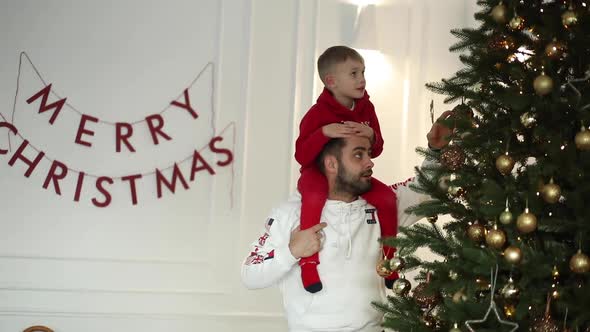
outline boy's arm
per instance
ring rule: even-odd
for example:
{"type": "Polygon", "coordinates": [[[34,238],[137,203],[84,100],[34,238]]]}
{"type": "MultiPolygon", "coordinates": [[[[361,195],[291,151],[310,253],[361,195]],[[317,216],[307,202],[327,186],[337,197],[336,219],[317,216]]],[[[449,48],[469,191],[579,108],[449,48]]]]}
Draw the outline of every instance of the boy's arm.
{"type": "Polygon", "coordinates": [[[243,283],[247,288],[252,289],[264,288],[274,285],[285,275],[289,272],[298,261],[292,254],[289,248],[290,235],[295,222],[295,218],[294,213],[290,213],[282,209],[274,209],[266,221],[262,234],[257,240],[253,242],[250,248],[249,254],[243,262],[241,272],[241,278],[243,283]]]}
{"type": "Polygon", "coordinates": [[[331,139],[324,134],[322,129],[323,124],[314,119],[313,110],[310,110],[302,120],[300,124],[300,134],[296,141],[295,152],[295,158],[302,167],[306,167],[312,164],[320,153],[323,147],[323,146],[331,139]]]}

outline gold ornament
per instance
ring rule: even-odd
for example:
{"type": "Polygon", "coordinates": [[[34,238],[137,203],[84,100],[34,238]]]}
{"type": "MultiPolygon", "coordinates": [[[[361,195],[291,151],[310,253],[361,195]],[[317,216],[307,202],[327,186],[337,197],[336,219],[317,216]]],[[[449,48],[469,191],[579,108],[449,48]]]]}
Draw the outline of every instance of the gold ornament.
{"type": "Polygon", "coordinates": [[[553,41],[548,44],[545,48],[545,54],[549,57],[555,59],[560,58],[566,50],[566,46],[561,42],[560,42],[555,39],[553,41]]]}
{"type": "Polygon", "coordinates": [[[549,76],[542,73],[542,74],[536,77],[533,83],[533,86],[535,91],[538,95],[543,96],[548,94],[552,91],[553,87],[553,79],[549,76]]]}
{"type": "Polygon", "coordinates": [[[493,7],[490,13],[491,16],[494,21],[500,24],[502,24],[506,22],[507,18],[507,9],[505,5],[501,2],[499,4],[493,7]]]}
{"type": "Polygon", "coordinates": [[[508,207],[506,207],[504,211],[500,214],[499,219],[500,223],[504,225],[507,225],[512,223],[514,219],[513,215],[510,211],[508,207]]]}
{"type": "Polygon", "coordinates": [[[516,308],[514,304],[510,303],[503,306],[504,312],[505,316],[510,319],[513,318],[516,313],[516,308]]]}
{"type": "Polygon", "coordinates": [[[528,208],[526,208],[524,212],[520,215],[518,216],[516,224],[518,231],[525,234],[535,231],[537,227],[537,219],[535,215],[531,213],[530,213],[528,208]]]}
{"type": "Polygon", "coordinates": [[[503,254],[506,261],[512,264],[519,264],[522,259],[522,253],[521,249],[515,246],[509,246],[504,250],[503,254]]]}
{"type": "Polygon", "coordinates": [[[385,277],[389,277],[392,273],[391,269],[389,267],[389,263],[387,260],[383,259],[381,259],[378,263],[376,267],[376,271],[378,275],[385,278],[385,277]]]}
{"type": "Polygon", "coordinates": [[[452,299],[453,303],[458,304],[466,301],[467,299],[467,297],[465,293],[464,292],[464,288],[461,288],[460,290],[455,293],[452,297],[452,299]]]}
{"type": "Polygon", "coordinates": [[[586,128],[582,127],[581,131],[576,134],[575,138],[575,142],[576,146],[579,150],[586,151],[590,150],[590,131],[586,130],[586,128]]]}
{"type": "Polygon", "coordinates": [[[465,155],[462,149],[455,145],[447,146],[441,153],[440,158],[441,164],[447,168],[452,171],[458,170],[463,164],[465,159],[465,155]]]}
{"type": "Polygon", "coordinates": [[[493,229],[489,230],[486,235],[485,237],[487,245],[495,249],[499,249],[503,247],[506,241],[506,235],[503,230],[499,230],[495,224],[493,228],[493,229]]]}
{"type": "Polygon", "coordinates": [[[524,26],[525,21],[523,17],[519,16],[514,16],[509,22],[509,27],[514,30],[522,30],[524,26]]]}
{"type": "Polygon", "coordinates": [[[504,154],[499,156],[496,160],[496,167],[501,174],[506,175],[510,174],[515,164],[515,161],[509,156],[507,152],[504,154]]]}
{"type": "Polygon", "coordinates": [[[569,264],[570,268],[574,273],[582,274],[590,271],[590,258],[586,255],[579,249],[577,253],[571,257],[569,264]]]}
{"type": "Polygon", "coordinates": [[[531,128],[536,122],[537,121],[536,117],[534,113],[526,112],[520,116],[520,121],[522,125],[526,128],[531,128]]]}
{"type": "Polygon", "coordinates": [[[559,185],[555,184],[553,178],[551,178],[549,183],[543,186],[541,193],[543,198],[547,203],[552,204],[558,202],[561,195],[561,191],[559,185]]]}
{"type": "Polygon", "coordinates": [[[389,270],[397,272],[404,268],[405,264],[405,262],[402,258],[395,256],[389,260],[389,270]]]}
{"type": "Polygon", "coordinates": [[[411,288],[411,283],[406,279],[402,277],[403,278],[396,279],[393,284],[392,286],[392,290],[394,294],[401,296],[406,296],[409,292],[411,288]]]}
{"type": "Polygon", "coordinates": [[[520,289],[515,285],[514,280],[510,277],[507,282],[500,290],[500,295],[506,300],[512,301],[517,300],[518,300],[520,292],[520,289]]]}
{"type": "Polygon", "coordinates": [[[475,223],[467,227],[467,234],[469,238],[473,241],[477,243],[482,242],[485,238],[485,230],[484,226],[478,223],[475,223]]]}
{"type": "Polygon", "coordinates": [[[562,24],[567,28],[571,26],[576,24],[578,20],[577,14],[570,8],[570,9],[563,13],[561,17],[562,21],[562,24]]]}

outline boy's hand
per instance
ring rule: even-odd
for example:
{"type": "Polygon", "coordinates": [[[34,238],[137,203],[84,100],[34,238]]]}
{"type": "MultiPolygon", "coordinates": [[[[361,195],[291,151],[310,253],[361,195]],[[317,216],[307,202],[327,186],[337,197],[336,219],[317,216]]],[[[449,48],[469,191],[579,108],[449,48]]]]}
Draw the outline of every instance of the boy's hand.
{"type": "Polygon", "coordinates": [[[440,149],[446,146],[449,142],[449,137],[454,129],[446,127],[446,126],[439,122],[439,120],[443,120],[453,116],[453,111],[444,111],[441,115],[435,122],[432,126],[427,136],[428,144],[430,148],[436,149],[440,149]]]}
{"type": "Polygon", "coordinates": [[[322,127],[322,131],[325,136],[331,138],[342,138],[349,137],[355,134],[355,130],[351,126],[341,123],[331,123],[322,127]]]}
{"type": "Polygon", "coordinates": [[[369,126],[361,123],[350,121],[346,121],[343,123],[353,130],[355,135],[365,137],[369,139],[372,143],[374,140],[374,130],[369,126]]]}

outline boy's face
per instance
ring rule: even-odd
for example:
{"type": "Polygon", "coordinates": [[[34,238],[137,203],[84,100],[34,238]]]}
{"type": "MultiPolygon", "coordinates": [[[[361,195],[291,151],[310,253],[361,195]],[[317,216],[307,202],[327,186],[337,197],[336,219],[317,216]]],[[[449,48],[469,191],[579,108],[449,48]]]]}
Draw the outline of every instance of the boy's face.
{"type": "Polygon", "coordinates": [[[366,81],[364,75],[365,67],[363,62],[349,58],[345,61],[334,65],[331,71],[326,76],[326,83],[327,87],[333,94],[336,99],[342,104],[347,107],[351,107],[354,99],[358,99],[362,98],[365,92],[366,81]]]}

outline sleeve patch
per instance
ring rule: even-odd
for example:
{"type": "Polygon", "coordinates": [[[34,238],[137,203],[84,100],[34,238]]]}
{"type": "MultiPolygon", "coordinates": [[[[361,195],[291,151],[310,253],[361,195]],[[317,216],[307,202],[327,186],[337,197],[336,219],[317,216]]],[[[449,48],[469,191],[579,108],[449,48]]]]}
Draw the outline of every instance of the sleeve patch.
{"type": "Polygon", "coordinates": [[[260,246],[264,246],[264,243],[265,245],[267,239],[268,239],[270,235],[267,233],[266,233],[258,239],[258,243],[260,246]]]}
{"type": "Polygon", "coordinates": [[[273,259],[274,257],[274,250],[273,250],[271,251],[270,251],[264,259],[265,260],[273,259]]]}
{"type": "Polygon", "coordinates": [[[274,219],[273,218],[269,218],[266,223],[265,226],[265,227],[268,233],[269,230],[270,232],[270,227],[271,227],[274,221],[274,219]]]}

